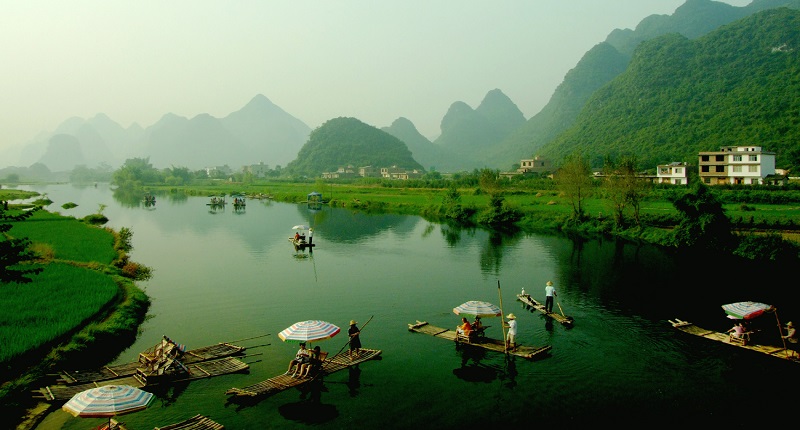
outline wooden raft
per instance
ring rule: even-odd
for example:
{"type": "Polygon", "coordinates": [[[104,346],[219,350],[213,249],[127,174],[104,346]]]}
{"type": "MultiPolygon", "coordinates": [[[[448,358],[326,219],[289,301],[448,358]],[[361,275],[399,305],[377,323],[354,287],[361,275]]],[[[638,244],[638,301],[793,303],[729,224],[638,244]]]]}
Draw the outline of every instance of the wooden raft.
{"type": "Polygon", "coordinates": [[[572,327],[574,322],[573,317],[553,312],[548,312],[545,308],[544,304],[539,302],[527,294],[518,294],[517,299],[529,307],[535,310],[540,312],[545,315],[553,318],[560,323],[566,327],[572,327]]]}
{"type": "Polygon", "coordinates": [[[154,430],[223,430],[224,426],[202,415],[199,414],[186,420],[165,426],[159,427],[154,427],[154,430]]]}
{"type": "Polygon", "coordinates": [[[325,360],[322,365],[321,374],[314,378],[295,378],[289,375],[282,374],[252,385],[242,388],[231,388],[225,392],[227,395],[238,396],[247,396],[251,397],[272,395],[290,388],[301,386],[312,381],[321,376],[325,376],[370,360],[377,359],[382,352],[381,350],[367,349],[361,348],[359,356],[351,361],[349,357],[349,352],[345,351],[325,360]]]}
{"type": "Polygon", "coordinates": [[[249,369],[249,365],[234,357],[227,357],[215,360],[210,360],[186,365],[187,372],[168,375],[156,381],[147,381],[139,379],[134,375],[80,384],[57,384],[46,386],[34,392],[34,397],[41,397],[48,401],[54,401],[69,400],[76,394],[88,389],[100,386],[115,385],[129,385],[140,388],[175,382],[189,381],[245,371],[249,369]]]}
{"type": "MultiPolygon", "coordinates": [[[[112,366],[108,366],[98,369],[75,371],[61,371],[59,382],[67,384],[85,383],[134,375],[137,369],[143,365],[139,361],[112,366]]],[[[222,358],[243,353],[246,349],[245,347],[223,342],[217,344],[186,351],[181,358],[182,363],[187,365],[199,362],[222,358]]]]}
{"type": "Polygon", "coordinates": [[[765,354],[771,356],[795,362],[800,364],[800,357],[798,357],[798,353],[787,348],[739,342],[732,342],[730,334],[726,333],[718,332],[701,328],[689,322],[681,320],[676,318],[675,320],[669,320],[672,326],[683,332],[698,336],[730,345],[765,354]]]}
{"type": "MultiPolygon", "coordinates": [[[[451,330],[431,325],[423,321],[418,321],[414,324],[408,324],[409,331],[426,334],[456,342],[456,334],[455,330],[451,330]]],[[[521,345],[517,345],[516,351],[506,351],[509,354],[529,359],[537,358],[547,354],[553,347],[549,345],[541,347],[534,347],[521,345]]],[[[464,344],[498,352],[505,353],[505,341],[484,337],[479,337],[476,342],[464,343],[464,344]]]]}

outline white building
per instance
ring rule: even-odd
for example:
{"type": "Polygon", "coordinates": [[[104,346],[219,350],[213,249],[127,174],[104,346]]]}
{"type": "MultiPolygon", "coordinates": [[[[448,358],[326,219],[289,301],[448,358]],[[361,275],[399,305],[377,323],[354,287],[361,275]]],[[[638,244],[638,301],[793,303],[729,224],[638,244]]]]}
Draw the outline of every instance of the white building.
{"type": "Polygon", "coordinates": [[[687,164],[682,162],[674,162],[664,165],[657,165],[657,183],[661,184],[688,185],[688,171],[687,164]]]}
{"type": "Polygon", "coordinates": [[[771,175],[775,175],[775,153],[762,150],[760,146],[730,146],[720,147],[719,151],[699,153],[699,175],[702,182],[708,185],[731,184],[764,184],[764,178],[771,175]]]}

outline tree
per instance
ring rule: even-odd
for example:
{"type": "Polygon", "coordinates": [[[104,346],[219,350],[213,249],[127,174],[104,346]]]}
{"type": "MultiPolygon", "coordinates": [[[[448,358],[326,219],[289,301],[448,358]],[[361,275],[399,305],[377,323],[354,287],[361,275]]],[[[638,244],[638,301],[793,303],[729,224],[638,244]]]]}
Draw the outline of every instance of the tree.
{"type": "MultiPolygon", "coordinates": [[[[27,238],[13,238],[6,236],[13,226],[10,224],[0,224],[0,283],[28,283],[33,281],[27,275],[39,274],[43,269],[40,267],[24,267],[25,263],[29,263],[36,258],[36,254],[29,248],[31,241],[27,238]]],[[[2,207],[0,207],[0,221],[22,221],[30,217],[41,208],[37,207],[29,211],[22,212],[16,215],[11,215],[2,207]]]]}
{"type": "Polygon", "coordinates": [[[584,215],[583,201],[591,195],[591,189],[592,179],[589,161],[579,153],[576,152],[566,157],[564,162],[558,171],[555,177],[560,191],[568,198],[571,203],[573,211],[573,218],[580,221],[584,215]]]}
{"type": "Polygon", "coordinates": [[[605,161],[603,172],[606,179],[606,197],[610,202],[615,224],[620,227],[624,226],[624,213],[626,208],[631,208],[633,212],[633,217],[637,225],[641,225],[640,214],[641,202],[644,199],[647,187],[647,183],[637,175],[637,158],[634,156],[623,156],[619,162],[615,162],[609,159],[605,161]]]}
{"type": "Polygon", "coordinates": [[[735,237],[732,232],[730,221],[725,214],[721,203],[705,184],[697,182],[690,191],[673,201],[673,205],[679,213],[680,221],[673,231],[676,246],[695,247],[705,249],[711,249],[717,252],[731,252],[735,245],[735,237]]]}

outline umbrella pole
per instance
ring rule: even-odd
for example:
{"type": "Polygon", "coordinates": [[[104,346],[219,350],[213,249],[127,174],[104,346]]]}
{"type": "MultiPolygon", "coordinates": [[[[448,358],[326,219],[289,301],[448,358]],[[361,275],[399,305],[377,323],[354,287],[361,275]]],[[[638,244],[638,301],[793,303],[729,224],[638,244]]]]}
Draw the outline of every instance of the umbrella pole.
{"type": "Polygon", "coordinates": [[[501,313],[501,326],[506,355],[510,354],[508,351],[509,347],[508,340],[506,337],[503,306],[502,301],[502,296],[499,279],[498,278],[497,282],[499,298],[499,302],[501,313]]]}

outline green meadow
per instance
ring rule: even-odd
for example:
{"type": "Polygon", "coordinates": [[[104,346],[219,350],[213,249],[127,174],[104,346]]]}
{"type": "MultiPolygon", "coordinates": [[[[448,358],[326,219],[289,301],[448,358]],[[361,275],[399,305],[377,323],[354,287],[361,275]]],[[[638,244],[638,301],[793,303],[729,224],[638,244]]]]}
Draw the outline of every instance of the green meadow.
{"type": "MultiPolygon", "coordinates": [[[[149,307],[149,297],[135,285],[134,280],[149,277],[149,269],[128,260],[130,231],[117,232],[85,221],[40,210],[24,221],[0,221],[13,227],[5,234],[13,238],[28,238],[37,259],[27,264],[44,269],[40,273],[28,275],[32,283],[0,283],[0,346],[0,415],[19,416],[33,401],[28,391],[57,364],[101,365],[110,360],[112,352],[120,349],[110,347],[107,358],[89,350],[93,344],[123,345],[132,343],[149,307]]],[[[0,189],[0,200],[28,197],[10,193],[0,189]]],[[[6,214],[12,215],[23,209],[12,204],[6,214]]]]}

